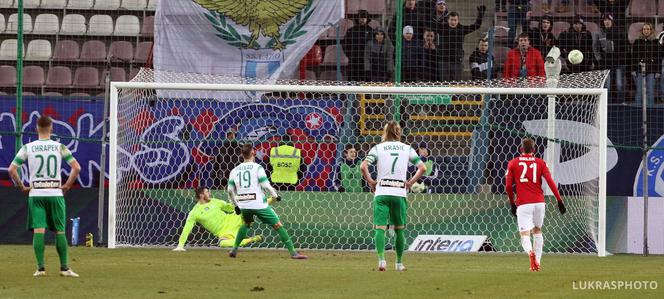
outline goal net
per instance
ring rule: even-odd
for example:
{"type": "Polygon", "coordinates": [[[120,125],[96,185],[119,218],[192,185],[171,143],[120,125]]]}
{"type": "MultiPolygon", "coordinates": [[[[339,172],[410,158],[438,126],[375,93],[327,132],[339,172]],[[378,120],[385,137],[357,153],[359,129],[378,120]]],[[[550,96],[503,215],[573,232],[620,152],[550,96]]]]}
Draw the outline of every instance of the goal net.
{"type": "MultiPolygon", "coordinates": [[[[419,236],[485,235],[490,244],[483,249],[505,252],[521,251],[516,220],[511,214],[504,186],[504,170],[508,161],[518,155],[520,139],[527,136],[536,139],[538,155],[547,161],[568,208],[567,214],[560,215],[551,196],[547,196],[545,226],[547,252],[604,253],[604,211],[606,155],[606,91],[602,88],[606,72],[561,75],[557,88],[547,88],[543,79],[458,82],[451,84],[423,84],[399,87],[380,85],[353,86],[340,82],[266,81],[142,70],[131,82],[113,83],[111,90],[109,234],[109,246],[175,246],[189,211],[195,204],[193,187],[207,186],[214,197],[226,200],[225,184],[229,172],[240,160],[238,146],[243,143],[252,143],[257,151],[257,162],[269,169],[270,149],[288,140],[301,151],[303,170],[293,191],[280,191],[283,201],[273,205],[298,248],[309,249],[373,250],[372,195],[360,176],[359,163],[371,147],[380,141],[381,128],[387,120],[397,120],[404,129],[403,141],[415,147],[430,169],[409,195],[407,241],[410,245],[419,236]]],[[[265,241],[250,246],[265,248],[282,247],[277,234],[269,226],[256,223],[250,233],[264,235],[265,241]]],[[[188,238],[188,246],[217,247],[220,240],[198,226],[188,238]]]]}

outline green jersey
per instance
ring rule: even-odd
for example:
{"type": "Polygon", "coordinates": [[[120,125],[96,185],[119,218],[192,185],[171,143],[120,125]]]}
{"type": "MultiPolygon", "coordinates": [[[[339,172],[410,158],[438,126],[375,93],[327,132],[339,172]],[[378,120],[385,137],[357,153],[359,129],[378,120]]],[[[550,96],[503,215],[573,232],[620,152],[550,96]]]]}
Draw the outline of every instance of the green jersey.
{"type": "Polygon", "coordinates": [[[209,202],[203,204],[197,203],[189,213],[184,227],[178,243],[179,247],[183,247],[186,242],[188,237],[196,223],[200,224],[208,231],[218,237],[226,236],[234,238],[238,230],[242,224],[242,220],[241,216],[234,213],[234,206],[231,204],[219,199],[211,198],[209,202]]]}

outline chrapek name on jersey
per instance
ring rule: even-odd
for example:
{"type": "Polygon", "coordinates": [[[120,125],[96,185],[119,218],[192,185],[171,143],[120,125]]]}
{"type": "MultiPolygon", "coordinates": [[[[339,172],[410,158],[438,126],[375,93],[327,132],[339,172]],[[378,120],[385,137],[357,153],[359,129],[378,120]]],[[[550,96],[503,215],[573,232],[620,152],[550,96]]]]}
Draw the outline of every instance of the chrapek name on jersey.
{"type": "Polygon", "coordinates": [[[51,140],[37,140],[22,146],[11,163],[19,166],[27,161],[31,188],[29,196],[64,196],[60,188],[61,184],[61,176],[62,160],[70,164],[75,160],[71,153],[66,146],[58,142],[51,140]]]}
{"type": "Polygon", "coordinates": [[[254,162],[245,162],[235,167],[230,173],[228,180],[228,184],[235,187],[236,192],[235,199],[241,209],[263,209],[268,207],[267,200],[260,184],[268,181],[266,173],[262,166],[254,162]]]}
{"type": "Polygon", "coordinates": [[[406,185],[408,172],[409,163],[416,166],[422,162],[413,148],[406,144],[399,142],[384,142],[374,146],[365,159],[371,164],[377,163],[377,182],[375,195],[386,195],[406,197],[407,193],[406,185]]]}

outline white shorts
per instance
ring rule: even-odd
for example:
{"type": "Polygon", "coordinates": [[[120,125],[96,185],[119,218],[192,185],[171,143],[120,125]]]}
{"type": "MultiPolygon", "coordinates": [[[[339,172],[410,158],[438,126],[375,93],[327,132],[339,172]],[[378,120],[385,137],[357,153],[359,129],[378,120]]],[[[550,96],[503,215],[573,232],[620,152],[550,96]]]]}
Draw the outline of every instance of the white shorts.
{"type": "Polygon", "coordinates": [[[519,231],[530,231],[533,227],[537,227],[541,228],[543,224],[543,220],[545,215],[545,203],[533,203],[529,204],[524,204],[517,207],[517,212],[516,212],[519,231]]]}

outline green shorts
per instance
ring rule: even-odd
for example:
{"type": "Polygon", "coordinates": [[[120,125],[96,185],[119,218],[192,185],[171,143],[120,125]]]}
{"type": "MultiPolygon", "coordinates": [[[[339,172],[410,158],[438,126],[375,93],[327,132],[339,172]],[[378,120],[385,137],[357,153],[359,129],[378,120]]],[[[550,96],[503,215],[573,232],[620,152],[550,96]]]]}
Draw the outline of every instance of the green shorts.
{"type": "Polygon", "coordinates": [[[29,197],[28,202],[28,222],[27,227],[30,231],[36,228],[44,228],[53,231],[60,231],[64,232],[66,228],[66,210],[64,197],[60,196],[39,196],[37,197],[29,197]]]}
{"type": "Polygon", "coordinates": [[[263,223],[272,226],[279,222],[279,218],[276,214],[271,207],[268,207],[263,209],[242,209],[242,217],[245,224],[250,225],[254,222],[254,216],[257,216],[259,220],[263,223]]]}
{"type": "Polygon", "coordinates": [[[408,205],[405,197],[385,195],[374,196],[373,206],[374,216],[374,225],[379,226],[385,226],[389,224],[396,226],[406,226],[408,205]]]}

